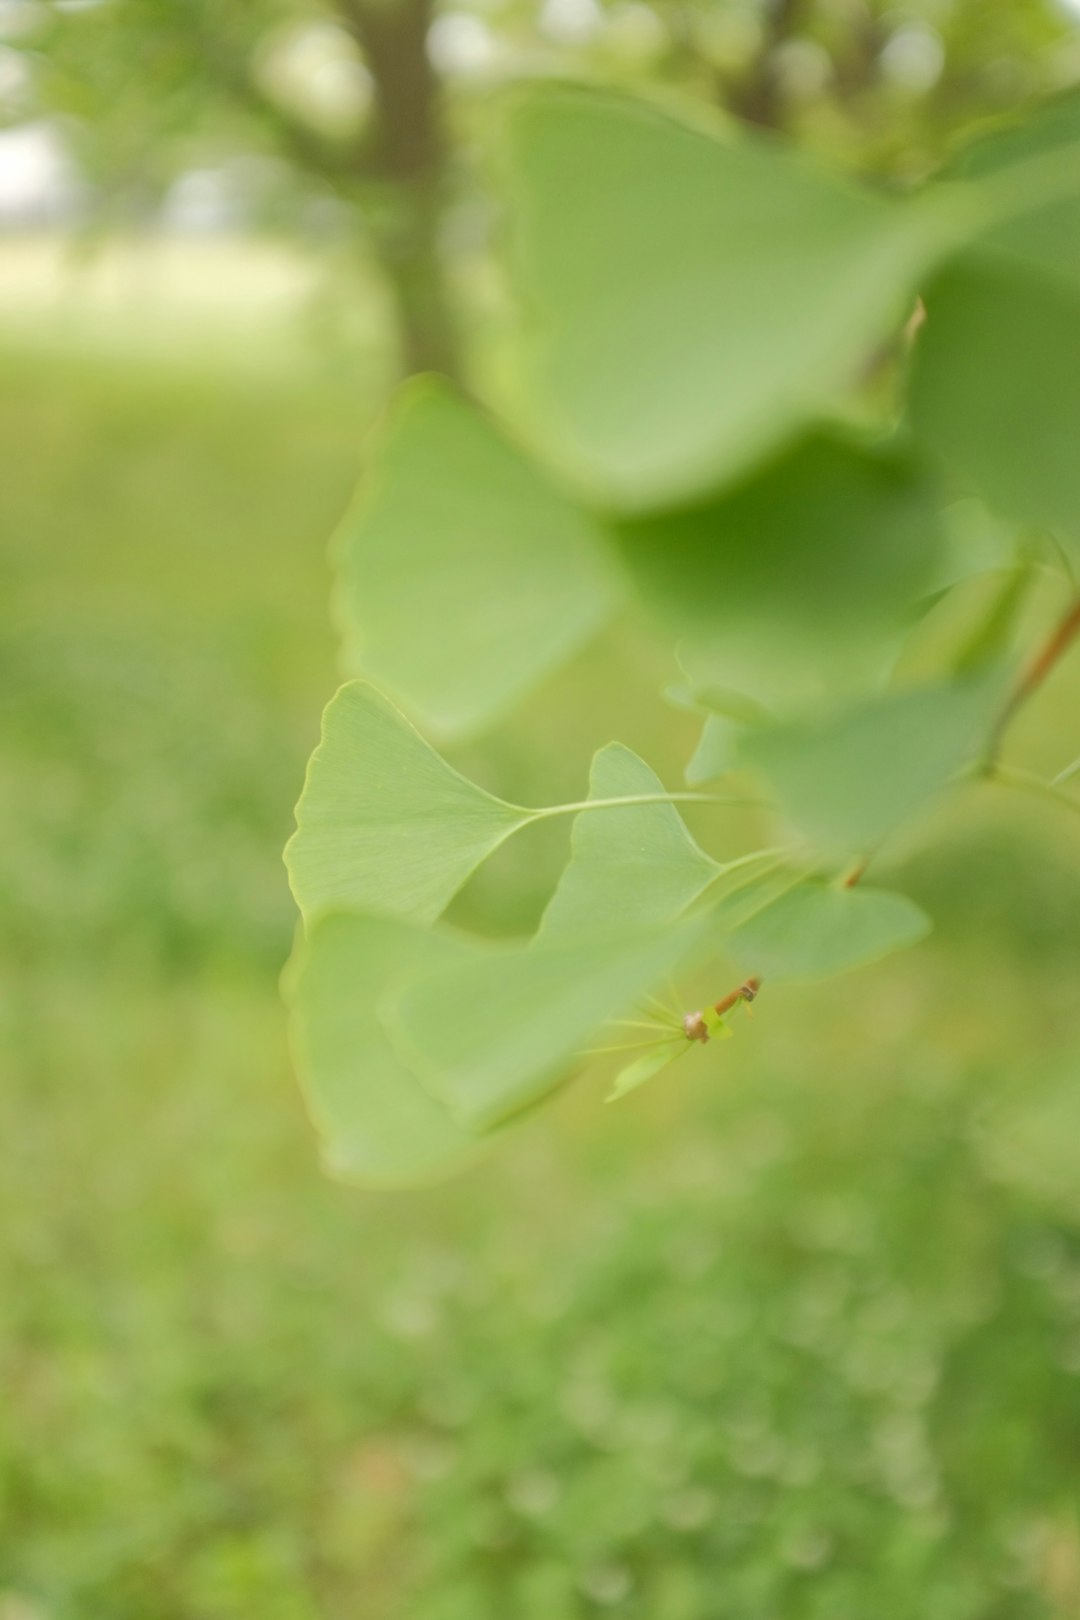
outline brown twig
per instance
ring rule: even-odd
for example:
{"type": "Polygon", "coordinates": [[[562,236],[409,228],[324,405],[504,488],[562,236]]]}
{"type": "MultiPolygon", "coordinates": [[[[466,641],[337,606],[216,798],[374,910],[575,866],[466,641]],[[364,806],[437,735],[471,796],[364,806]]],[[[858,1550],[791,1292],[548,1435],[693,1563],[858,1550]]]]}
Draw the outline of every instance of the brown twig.
{"type": "Polygon", "coordinates": [[[983,768],[988,771],[992,769],[1005,732],[1019,711],[1044,683],[1080,633],[1080,597],[1078,597],[1020,676],[1002,707],[991,730],[983,768]]]}
{"type": "Polygon", "coordinates": [[[756,977],[750,977],[738,987],[729,992],[714,1004],[714,1010],[718,1016],[722,1016],[742,1001],[749,1003],[755,999],[761,987],[761,979],[756,977]]]}
{"type": "Polygon", "coordinates": [[[763,129],[780,129],[784,121],[783,89],[777,64],[779,51],[797,29],[803,7],[802,0],[773,0],[764,8],[765,26],[761,46],[743,81],[731,88],[728,94],[728,104],[732,112],[742,120],[763,129]]]}

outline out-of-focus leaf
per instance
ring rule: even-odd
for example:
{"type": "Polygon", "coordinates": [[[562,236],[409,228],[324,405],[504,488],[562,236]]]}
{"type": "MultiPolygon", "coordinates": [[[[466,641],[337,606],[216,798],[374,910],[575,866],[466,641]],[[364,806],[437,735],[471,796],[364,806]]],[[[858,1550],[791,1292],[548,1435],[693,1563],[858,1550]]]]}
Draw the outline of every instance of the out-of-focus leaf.
{"type": "Polygon", "coordinates": [[[818,881],[809,881],[794,888],[745,922],[730,938],[729,949],[746,968],[766,979],[817,979],[847,971],[917,942],[931,930],[930,920],[918,906],[904,896],[862,887],[844,888],[818,881]]]}
{"type": "Polygon", "coordinates": [[[891,830],[924,808],[974,754],[991,720],[1001,687],[995,678],[980,679],[888,693],[801,721],[783,723],[747,734],[742,758],[762,770],[791,821],[814,845],[844,853],[868,852],[891,830]]]}
{"type": "Polygon", "coordinates": [[[402,1058],[462,1125],[472,1129],[488,1129],[536,1100],[564,1079],[593,1034],[606,1023],[633,1010],[635,1002],[694,955],[708,950],[703,922],[699,919],[659,933],[614,936],[577,943],[536,944],[491,950],[474,960],[420,977],[405,987],[396,1006],[387,1006],[386,1017],[402,1058]]]}
{"type": "Polygon", "coordinates": [[[866,662],[868,648],[879,663],[883,633],[901,623],[909,606],[926,589],[941,537],[938,483],[917,459],[897,448],[872,450],[840,438],[815,434],[728,494],[695,507],[622,524],[618,530],[621,546],[646,608],[660,615],[680,640],[680,660],[697,677],[774,702],[793,685],[799,691],[866,662]]]}
{"type": "Polygon", "coordinates": [[[420,379],[403,388],[356,502],[334,541],[339,574],[335,602],[343,634],[343,658],[349,674],[371,677],[424,724],[447,739],[480,730],[497,718],[601,626],[616,602],[620,585],[603,537],[584,511],[561,496],[531,461],[506,441],[480,412],[435,379],[420,379]]]}
{"type": "Polygon", "coordinates": [[[467,947],[453,935],[377,918],[342,913],[323,917],[299,943],[284,984],[290,1011],[290,1035],[296,1068],[322,1141],[328,1169],[368,1185],[407,1184],[455,1167],[475,1146],[475,1138],[461,1129],[419,1083],[394,1052],[378,1016],[379,1001],[403,974],[428,969],[466,953],[467,947]]]}
{"type": "Polygon", "coordinates": [[[772,718],[771,711],[759,701],[710,678],[707,654],[699,657],[696,649],[692,649],[694,656],[687,659],[685,647],[677,649],[677,657],[686,682],[668,689],[668,696],[678,707],[698,711],[703,710],[729,719],[740,725],[754,725],[772,718]]]}
{"type": "Polygon", "coordinates": [[[946,178],[973,182],[985,198],[992,221],[980,237],[982,245],[1058,275],[1066,274],[1080,283],[1080,94],[1073,90],[1050,101],[1017,125],[994,132],[969,146],[952,165],[946,178]]]}
{"type": "Polygon", "coordinates": [[[912,389],[914,426],[988,499],[1013,517],[1080,535],[1080,285],[998,258],[970,256],[938,276],[926,294],[927,320],[918,342],[912,389]]]}
{"type": "MultiPolygon", "coordinates": [[[[697,846],[673,804],[648,804],[581,813],[575,818],[570,859],[540,923],[539,938],[545,942],[612,936],[671,922],[714,881],[721,868],[697,846]]],[[[650,767],[629,749],[614,742],[598,752],[592,763],[589,797],[599,799],[663,793],[663,785],[650,767]]]]}
{"type": "Polygon", "coordinates": [[[521,97],[508,132],[509,186],[514,214],[517,282],[529,325],[521,343],[526,413],[534,433],[563,467],[604,499],[625,510],[646,510],[730,482],[829,406],[871,350],[901,317],[915,283],[954,229],[943,206],[894,204],[814,168],[791,152],[755,139],[720,141],[643,105],[569,88],[546,88],[521,97]]]}
{"type": "Polygon", "coordinates": [[[1035,579],[1034,569],[1025,562],[990,578],[990,589],[981,613],[976,615],[968,634],[958,647],[951,663],[952,672],[962,676],[971,676],[996,664],[1000,665],[1008,655],[1020,617],[1035,579]]]}
{"type": "Polygon", "coordinates": [[[424,923],[434,921],[478,865],[503,841],[531,818],[531,813],[494,798],[453,770],[424,740],[406,718],[372,687],[358,681],[342,687],[325,710],[321,742],[314,752],[296,814],[297,829],[285,852],[295,899],[306,919],[327,909],[348,908],[424,923]]]}
{"type": "Polygon", "coordinates": [[[941,515],[945,542],[937,558],[927,594],[928,600],[934,600],[957,584],[979,576],[1014,568],[1019,560],[1021,537],[1016,524],[992,508],[980,497],[968,496],[948,503],[941,515]]]}
{"type": "Polygon", "coordinates": [[[714,935],[718,940],[737,931],[741,925],[782,898],[798,883],[806,880],[809,874],[806,867],[798,867],[781,855],[771,859],[763,858],[761,862],[731,873],[719,882],[709,897],[709,916],[714,935]]]}
{"type": "Polygon", "coordinates": [[[706,718],[697,746],[686,768],[685,779],[690,787],[696,787],[715,779],[731,770],[739,763],[738,754],[744,728],[724,715],[709,714],[706,718]]]}

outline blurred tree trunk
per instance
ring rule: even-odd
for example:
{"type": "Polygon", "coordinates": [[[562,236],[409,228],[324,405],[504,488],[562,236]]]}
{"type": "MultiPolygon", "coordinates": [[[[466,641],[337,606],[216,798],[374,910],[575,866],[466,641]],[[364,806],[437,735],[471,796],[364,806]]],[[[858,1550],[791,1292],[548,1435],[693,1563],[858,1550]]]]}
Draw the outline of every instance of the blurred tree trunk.
{"type": "Polygon", "coordinates": [[[212,0],[204,0],[204,7],[187,14],[186,21],[201,63],[215,84],[263,122],[295,167],[326,182],[349,206],[362,210],[379,266],[387,279],[394,303],[402,373],[436,370],[460,381],[461,352],[439,239],[453,149],[445,122],[442,86],[427,54],[427,38],[433,12],[432,0],[336,0],[338,15],[360,49],[372,80],[374,106],[370,123],[355,144],[328,139],[270,96],[254,71],[252,47],[235,44],[216,23],[212,0]]]}
{"type": "Polygon", "coordinates": [[[782,129],[785,110],[781,78],[778,69],[778,52],[797,29],[803,8],[801,0],[771,0],[765,9],[765,31],[760,50],[743,82],[733,87],[728,98],[730,109],[741,119],[762,128],[782,129]]]}
{"type": "Polygon", "coordinates": [[[451,151],[445,124],[441,86],[427,53],[427,38],[432,16],[432,0],[339,0],[346,23],[362,50],[373,81],[375,127],[362,155],[362,178],[385,188],[385,206],[376,206],[371,222],[377,256],[391,287],[398,316],[402,367],[406,373],[434,369],[456,378],[460,373],[460,352],[439,238],[451,151]]]}

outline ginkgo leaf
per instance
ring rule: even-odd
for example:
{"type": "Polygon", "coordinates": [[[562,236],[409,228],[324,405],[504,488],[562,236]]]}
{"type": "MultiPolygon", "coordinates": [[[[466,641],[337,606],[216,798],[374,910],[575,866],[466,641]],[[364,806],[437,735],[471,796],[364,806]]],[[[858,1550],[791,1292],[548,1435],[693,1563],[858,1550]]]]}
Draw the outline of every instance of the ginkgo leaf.
{"type": "Polygon", "coordinates": [[[483,414],[435,378],[424,378],[405,384],[373,455],[373,465],[334,542],[338,581],[335,597],[347,673],[372,678],[439,737],[454,738],[486,727],[571,654],[606,621],[619,597],[620,581],[599,527],[581,507],[562,497],[536,465],[507,441],[483,414]]]}
{"type": "Polygon", "coordinates": [[[695,505],[620,524],[620,547],[646,608],[677,637],[682,665],[727,690],[749,691],[768,704],[827,682],[847,686],[863,669],[880,667],[882,636],[899,627],[927,586],[941,537],[939,480],[906,444],[873,445],[819,429],[732,489],[695,505]]]}
{"type": "Polygon", "coordinates": [[[695,787],[716,779],[735,768],[739,762],[739,748],[744,728],[741,724],[724,715],[708,714],[705,719],[701,735],[685,771],[685,778],[689,786],[695,787]]]}
{"type": "Polygon", "coordinates": [[[1075,452],[1080,430],[1080,283],[989,254],[968,256],[936,278],[926,292],[927,321],[918,343],[912,385],[912,419],[917,430],[984,496],[1008,515],[1080,536],[1080,459],[1075,452]]]}
{"type": "MultiPolygon", "coordinates": [[[[712,883],[722,868],[698,847],[674,805],[658,803],[579,813],[573,827],[571,857],[540,923],[540,941],[583,939],[596,934],[609,937],[621,929],[631,931],[672,921],[712,883]]],[[[662,782],[645,762],[623,745],[612,742],[594,756],[590,778],[590,798],[596,800],[664,793],[662,782]]]]}
{"type": "Polygon", "coordinates": [[[321,742],[312,757],[296,815],[297,829],[285,853],[295,899],[306,919],[328,909],[349,908],[422,923],[434,921],[475,869],[504,840],[531,819],[531,813],[489,795],[450,767],[401,713],[370,685],[357,682],[342,687],[325,710],[321,742]]]}
{"type": "Polygon", "coordinates": [[[819,881],[808,881],[793,888],[743,923],[732,935],[728,943],[731,953],[750,971],[766,979],[817,979],[847,971],[920,941],[933,926],[924,912],[905,896],[863,887],[846,888],[819,881]]]}
{"type": "Polygon", "coordinates": [[[323,1143],[327,1167],[336,1173],[369,1185],[403,1185],[452,1169],[476,1149],[476,1137],[458,1126],[398,1058],[377,1015],[380,1000],[401,977],[467,954],[467,946],[453,935],[378,918],[344,913],[322,917],[299,943],[284,985],[290,1016],[290,1036],[296,1070],[323,1143]]]}
{"type": "Polygon", "coordinates": [[[957,229],[955,206],[895,203],[814,166],[797,153],[752,137],[717,139],[641,103],[570,87],[546,87],[520,96],[505,138],[516,280],[526,321],[517,375],[531,431],[567,472],[620,510],[647,510],[728,483],[827,409],[876,345],[901,321],[918,279],[957,229]]]}
{"type": "Polygon", "coordinates": [[[742,758],[762,771],[789,818],[813,843],[840,853],[866,853],[894,828],[923,809],[978,750],[997,703],[1001,685],[996,678],[981,678],[887,693],[799,721],[785,722],[746,733],[742,746],[742,758]]]}
{"type": "Polygon", "coordinates": [[[673,930],[576,942],[492,948],[481,957],[416,978],[385,1006],[386,1022],[405,1062],[463,1126],[484,1130],[521,1110],[557,1085],[581,1060],[582,1049],[601,1026],[632,1010],[638,998],[709,947],[703,923],[699,919],[673,930]]]}
{"type": "Polygon", "coordinates": [[[1075,448],[1080,425],[1080,95],[1074,90],[1050,101],[1021,123],[974,142],[946,172],[952,191],[974,199],[983,218],[970,247],[924,289],[927,318],[916,346],[912,393],[913,425],[981,493],[1004,512],[1025,522],[1060,528],[1074,539],[1080,535],[1080,473],[1075,448]]]}
{"type": "Polygon", "coordinates": [[[962,150],[946,172],[944,180],[970,182],[987,213],[987,225],[979,234],[979,245],[1027,264],[1080,281],[1080,94],[1074,89],[1044,103],[1018,123],[979,138],[962,150]]]}

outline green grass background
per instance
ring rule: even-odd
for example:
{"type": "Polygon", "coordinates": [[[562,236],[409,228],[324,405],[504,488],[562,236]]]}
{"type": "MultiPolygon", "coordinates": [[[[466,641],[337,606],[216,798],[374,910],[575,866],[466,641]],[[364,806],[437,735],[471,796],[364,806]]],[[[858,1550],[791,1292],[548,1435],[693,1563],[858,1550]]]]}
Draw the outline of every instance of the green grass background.
{"type": "MultiPolygon", "coordinates": [[[[284,319],[228,324],[150,312],[169,343],[133,343],[128,318],[21,317],[16,306],[0,329],[0,912],[3,918],[0,1133],[0,1620],[838,1620],[1066,1620],[1080,1601],[1080,821],[972,789],[903,854],[904,880],[938,918],[933,943],[823,989],[767,992],[737,1036],[616,1109],[601,1107],[605,1077],[593,1074],[463,1180],[408,1195],[371,1195],[326,1180],[290,1073],[276,986],[294,925],[279,854],[333,670],[324,541],[350,491],[388,367],[376,344],[283,334],[284,319]]],[[[519,721],[460,758],[484,780],[537,801],[582,789],[589,750],[617,734],[675,776],[694,743],[690,722],[655,700],[665,661],[627,625],[530,700],[519,721]]],[[[564,845],[551,836],[504,852],[459,908],[492,929],[523,928],[537,912],[564,845]]],[[[1017,730],[1017,758],[1043,770],[1078,726],[1080,680],[1064,671],[1017,730]]]]}

